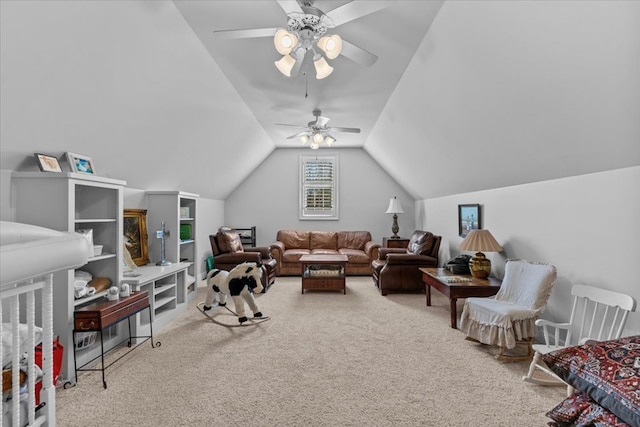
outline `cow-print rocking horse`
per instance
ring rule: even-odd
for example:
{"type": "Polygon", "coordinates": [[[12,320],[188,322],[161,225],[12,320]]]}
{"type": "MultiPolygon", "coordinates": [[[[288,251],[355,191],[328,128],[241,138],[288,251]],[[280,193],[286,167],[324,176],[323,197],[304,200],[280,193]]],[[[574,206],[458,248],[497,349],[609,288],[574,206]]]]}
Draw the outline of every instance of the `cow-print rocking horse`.
{"type": "Polygon", "coordinates": [[[213,269],[207,273],[207,294],[205,302],[201,302],[197,306],[200,311],[215,323],[228,327],[252,324],[258,324],[271,318],[263,315],[258,308],[253,293],[258,293],[262,291],[261,272],[255,263],[246,262],[236,266],[229,272],[217,269],[213,269]],[[222,307],[237,316],[239,324],[230,325],[217,320],[214,312],[208,313],[216,307],[222,307]],[[228,295],[234,300],[235,312],[228,308],[226,304],[228,295]],[[245,301],[253,313],[253,317],[249,318],[245,315],[245,301]]]}

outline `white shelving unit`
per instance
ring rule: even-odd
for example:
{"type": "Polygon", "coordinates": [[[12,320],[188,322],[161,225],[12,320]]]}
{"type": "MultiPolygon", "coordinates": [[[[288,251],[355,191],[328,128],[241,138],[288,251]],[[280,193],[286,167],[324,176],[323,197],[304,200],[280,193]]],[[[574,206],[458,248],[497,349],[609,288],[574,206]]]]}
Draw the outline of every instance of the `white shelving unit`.
{"type": "Polygon", "coordinates": [[[150,320],[148,311],[142,311],[136,321],[136,329],[134,335],[146,335],[150,334],[149,325],[151,320],[153,323],[154,333],[160,330],[186,309],[187,297],[188,270],[191,266],[190,262],[172,263],[168,266],[156,266],[151,264],[142,266],[135,270],[136,277],[125,276],[122,282],[129,283],[133,291],[148,291],[151,316],[150,320]]]}
{"type": "Polygon", "coordinates": [[[179,191],[147,191],[147,227],[149,231],[149,253],[153,264],[161,260],[161,241],[156,236],[155,230],[161,230],[161,223],[165,222],[165,228],[171,233],[165,244],[165,259],[173,263],[184,262],[190,264],[186,274],[186,282],[188,299],[196,296],[197,279],[199,272],[199,263],[196,239],[197,225],[197,202],[200,195],[179,191]]]}
{"type": "MultiPolygon", "coordinates": [[[[12,172],[12,198],[15,203],[15,220],[19,222],[41,226],[61,231],[93,230],[93,245],[103,245],[103,251],[101,255],[90,258],[87,264],[79,269],[91,273],[93,277],[107,277],[113,285],[119,285],[122,275],[123,224],[122,222],[124,181],[79,173],[12,172]]],[[[54,274],[53,298],[54,302],[53,324],[54,334],[58,336],[65,350],[61,374],[62,378],[69,379],[74,375],[73,356],[73,328],[74,312],[77,307],[103,297],[106,291],[86,298],[74,299],[74,270],[68,270],[54,274]]],[[[122,326],[116,325],[104,333],[105,350],[119,343],[127,333],[122,326]]],[[[78,365],[83,364],[100,354],[100,347],[95,345],[77,352],[78,365]]],[[[38,262],[35,258],[25,262],[38,262]]]]}

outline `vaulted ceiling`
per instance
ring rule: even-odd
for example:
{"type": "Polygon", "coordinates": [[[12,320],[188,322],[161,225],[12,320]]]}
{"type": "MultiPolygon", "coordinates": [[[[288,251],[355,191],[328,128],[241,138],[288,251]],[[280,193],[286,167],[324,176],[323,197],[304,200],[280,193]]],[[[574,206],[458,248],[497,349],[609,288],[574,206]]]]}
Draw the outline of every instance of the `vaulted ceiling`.
{"type": "MultiPolygon", "coordinates": [[[[224,200],[274,149],[300,146],[296,139],[286,139],[297,130],[276,123],[304,125],[313,119],[312,111],[319,108],[332,126],[361,128],[361,134],[337,133],[333,148],[361,147],[417,200],[581,174],[640,164],[640,2],[492,1],[390,1],[386,8],[346,21],[331,31],[380,58],[368,67],[342,56],[330,61],[335,72],[319,81],[308,63],[294,79],[278,73],[273,63],[280,58],[270,37],[219,40],[213,30],[284,27],[288,0],[228,1],[131,1],[87,2],[48,0],[23,2],[0,0],[0,168],[7,170],[34,169],[33,151],[62,155],[68,150],[93,157],[98,174],[126,180],[129,186],[142,189],[185,189],[211,199],[224,200]]],[[[312,5],[329,14],[345,6],[357,9],[373,0],[336,1],[316,0],[312,5]]]]}

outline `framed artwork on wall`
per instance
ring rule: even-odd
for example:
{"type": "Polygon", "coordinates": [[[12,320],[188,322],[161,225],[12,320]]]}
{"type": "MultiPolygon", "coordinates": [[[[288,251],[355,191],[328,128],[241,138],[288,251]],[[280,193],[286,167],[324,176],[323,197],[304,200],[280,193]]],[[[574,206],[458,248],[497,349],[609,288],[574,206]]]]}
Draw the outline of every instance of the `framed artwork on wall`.
{"type": "Polygon", "coordinates": [[[34,153],[40,171],[45,172],[62,172],[59,162],[57,157],[45,154],[39,153],[34,153]]]}
{"type": "Polygon", "coordinates": [[[72,172],[80,173],[95,174],[95,168],[91,158],[87,156],[75,153],[67,152],[66,155],[72,172]]]}
{"type": "Polygon", "coordinates": [[[123,216],[123,225],[124,245],[131,255],[134,262],[137,266],[145,265],[149,263],[148,252],[148,239],[146,221],[147,209],[125,209],[123,216]]]}
{"type": "Polygon", "coordinates": [[[479,204],[464,204],[462,205],[458,205],[458,212],[459,234],[460,237],[466,237],[469,231],[475,229],[481,229],[481,213],[479,204]]]}

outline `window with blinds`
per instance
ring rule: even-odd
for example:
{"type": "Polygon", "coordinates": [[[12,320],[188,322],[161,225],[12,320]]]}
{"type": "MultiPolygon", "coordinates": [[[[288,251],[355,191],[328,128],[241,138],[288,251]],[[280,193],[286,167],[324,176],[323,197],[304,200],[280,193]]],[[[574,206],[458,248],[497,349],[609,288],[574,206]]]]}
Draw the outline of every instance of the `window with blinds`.
{"type": "Polygon", "coordinates": [[[300,219],[327,220],[338,220],[337,193],[337,155],[329,155],[327,156],[300,156],[300,219]]]}

